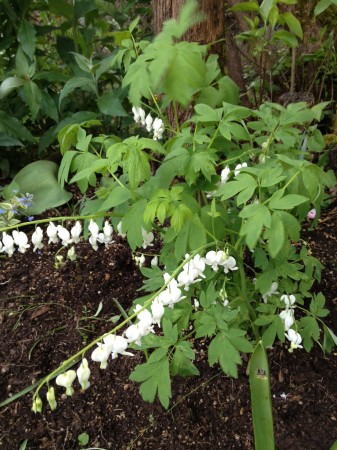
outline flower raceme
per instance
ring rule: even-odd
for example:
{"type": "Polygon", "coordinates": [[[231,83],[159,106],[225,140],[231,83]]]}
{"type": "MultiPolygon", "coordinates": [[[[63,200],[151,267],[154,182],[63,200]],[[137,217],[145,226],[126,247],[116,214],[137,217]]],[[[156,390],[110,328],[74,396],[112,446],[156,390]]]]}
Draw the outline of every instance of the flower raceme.
{"type": "Polygon", "coordinates": [[[145,111],[140,107],[133,107],[132,110],[134,117],[135,122],[140,124],[145,127],[148,132],[153,131],[153,139],[158,140],[162,139],[163,132],[165,131],[165,127],[163,121],[159,118],[152,118],[151,114],[146,115],[145,111]]]}
{"type": "MultiPolygon", "coordinates": [[[[67,247],[80,242],[83,229],[80,222],[76,221],[75,225],[69,230],[61,225],[55,225],[52,221],[48,225],[45,232],[48,239],[48,244],[52,243],[55,244],[61,242],[62,246],[67,247]]],[[[30,246],[27,235],[21,231],[14,230],[11,235],[3,231],[0,241],[0,253],[5,253],[10,257],[17,251],[24,254],[30,246]]],[[[114,242],[113,237],[114,230],[111,224],[106,219],[102,232],[94,220],[91,219],[88,228],[90,233],[89,238],[89,242],[94,250],[98,250],[99,244],[103,244],[107,247],[114,242]]],[[[44,235],[42,228],[38,226],[32,235],[31,240],[34,252],[44,247],[43,241],[44,235]]],[[[142,229],[143,242],[142,245],[143,249],[153,245],[154,236],[152,232],[142,229]]],[[[125,237],[125,234],[121,233],[121,222],[117,228],[118,235],[125,237]]],[[[76,259],[74,254],[75,250],[73,246],[69,251],[72,256],[70,259],[76,259]]]]}
{"type": "MultiPolygon", "coordinates": [[[[186,298],[182,293],[181,287],[188,291],[190,285],[201,281],[205,276],[203,272],[209,264],[215,272],[219,266],[223,267],[226,274],[229,270],[233,271],[237,269],[235,259],[222,250],[217,252],[208,252],[205,259],[198,254],[193,257],[186,255],[182,270],[177,277],[177,280],[168,273],[164,273],[163,277],[166,286],[153,300],[149,309],[137,304],[134,310],[137,320],[126,328],[122,336],[111,334],[104,336],[102,340],[91,353],[91,360],[100,363],[100,369],[107,369],[109,359],[113,360],[117,358],[119,354],[124,355],[133,356],[133,353],[126,351],[131,343],[140,346],[142,338],[155,331],[154,326],[161,327],[161,321],[165,311],[166,306],[173,308],[176,303],[186,298]]],[[[78,381],[84,391],[90,386],[89,380],[90,374],[89,363],[84,357],[76,372],[73,370],[69,370],[57,376],[56,381],[57,385],[65,387],[67,395],[71,395],[75,392],[72,386],[77,374],[78,381]]],[[[47,399],[52,409],[56,409],[56,401],[54,396],[47,394],[47,399]]],[[[39,398],[35,396],[33,402],[33,409],[36,413],[41,411],[43,405],[35,405],[39,398]]],[[[98,237],[98,229],[91,223],[91,231],[94,236],[98,237]]]]}

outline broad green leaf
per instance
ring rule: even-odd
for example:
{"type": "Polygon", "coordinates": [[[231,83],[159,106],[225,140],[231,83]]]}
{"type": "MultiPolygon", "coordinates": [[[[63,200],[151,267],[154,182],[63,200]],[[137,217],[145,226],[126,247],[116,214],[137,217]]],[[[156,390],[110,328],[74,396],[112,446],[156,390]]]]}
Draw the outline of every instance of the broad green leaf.
{"type": "Polygon", "coordinates": [[[166,318],[163,318],[162,322],[162,326],[164,335],[168,340],[169,344],[172,345],[176,344],[178,339],[178,333],[177,326],[172,324],[172,322],[166,318]]]}
{"type": "Polygon", "coordinates": [[[71,22],[73,20],[74,16],[74,11],[73,4],[68,2],[64,0],[48,0],[48,5],[50,9],[51,12],[65,18],[71,22]]]}
{"type": "Polygon", "coordinates": [[[72,196],[72,194],[60,188],[57,179],[58,166],[54,162],[41,160],[27,165],[15,175],[12,182],[6,187],[5,192],[10,193],[13,186],[21,192],[33,194],[33,205],[27,209],[27,214],[37,215],[48,209],[54,208],[63,204],[70,200],[72,196]]]}
{"type": "Polygon", "coordinates": [[[236,202],[238,206],[247,202],[253,195],[257,186],[253,185],[248,187],[242,191],[237,195],[236,202]]]}
{"type": "Polygon", "coordinates": [[[104,210],[108,210],[129,200],[132,196],[131,192],[127,188],[119,186],[115,187],[105,200],[102,205],[101,209],[104,210]]]}
{"type": "Polygon", "coordinates": [[[228,9],[232,11],[237,11],[242,12],[240,11],[247,12],[251,11],[254,12],[258,12],[259,10],[259,5],[257,1],[254,0],[247,2],[241,2],[228,9]]]}
{"type": "Polygon", "coordinates": [[[195,251],[194,250],[202,245],[207,243],[207,238],[204,226],[199,217],[198,213],[195,213],[191,219],[189,220],[190,226],[189,225],[188,242],[188,246],[191,251],[195,251]]]}
{"type": "Polygon", "coordinates": [[[276,31],[273,35],[272,41],[273,40],[275,41],[280,40],[284,42],[290,46],[292,48],[294,48],[298,46],[298,42],[296,37],[291,33],[287,31],[283,30],[279,30],[281,31],[276,31]]]}
{"type": "Polygon", "coordinates": [[[239,217],[246,219],[253,216],[258,215],[262,217],[264,225],[269,228],[271,225],[271,215],[269,210],[266,206],[259,204],[253,204],[255,203],[247,205],[243,208],[239,214],[239,217]]]}
{"type": "Polygon", "coordinates": [[[5,132],[9,135],[17,138],[21,140],[29,142],[33,142],[36,140],[27,128],[17,119],[11,115],[4,111],[0,110],[0,131],[5,132]]]}
{"type": "Polygon", "coordinates": [[[313,341],[318,341],[320,336],[320,329],[318,325],[317,320],[313,317],[308,316],[302,317],[299,321],[299,331],[303,339],[303,345],[306,351],[310,351],[313,346],[313,341]]]}
{"type": "Polygon", "coordinates": [[[192,47],[193,43],[185,42],[177,43],[170,55],[170,59],[166,62],[169,63],[163,82],[164,91],[166,94],[169,100],[178,102],[184,107],[186,107],[195,93],[203,87],[205,83],[204,79],[206,72],[206,65],[199,48],[196,44],[192,47]],[[184,73],[184,77],[180,77],[182,73],[184,73]]]}
{"type": "Polygon", "coordinates": [[[191,153],[186,170],[185,168],[186,173],[185,177],[188,184],[190,185],[194,184],[197,178],[201,172],[208,181],[210,181],[212,175],[216,173],[215,168],[215,161],[216,157],[215,150],[209,149],[202,151],[202,150],[191,153]]]}
{"type": "Polygon", "coordinates": [[[261,4],[259,9],[260,9],[262,17],[263,17],[266,23],[267,19],[268,21],[269,15],[274,5],[275,1],[276,0],[263,0],[263,1],[261,4]]]}
{"type": "Polygon", "coordinates": [[[152,362],[148,362],[144,364],[136,366],[136,367],[130,376],[131,381],[141,382],[140,393],[143,399],[144,400],[153,403],[157,393],[161,403],[167,410],[171,396],[171,384],[168,359],[166,356],[158,361],[152,362]]]}
{"type": "Polygon", "coordinates": [[[277,200],[272,198],[270,202],[269,203],[270,208],[275,209],[285,210],[292,209],[297,206],[309,200],[308,198],[301,195],[293,194],[289,194],[284,196],[277,200]]]}
{"type": "Polygon", "coordinates": [[[219,91],[222,97],[221,102],[225,101],[226,102],[230,104],[237,105],[240,101],[240,89],[236,83],[229,77],[228,76],[224,76],[218,80],[219,91]]]}
{"type": "Polygon", "coordinates": [[[75,52],[70,52],[72,53],[79,68],[85,72],[90,74],[92,70],[93,66],[92,60],[85,57],[85,56],[75,52]]]}
{"type": "Polygon", "coordinates": [[[40,104],[40,108],[47,116],[51,118],[57,123],[58,123],[59,119],[59,113],[57,105],[55,99],[46,91],[42,90],[42,92],[40,89],[41,99],[40,104]]]}
{"type": "Polygon", "coordinates": [[[324,330],[324,333],[323,348],[325,352],[330,353],[333,347],[334,348],[337,344],[337,337],[330,328],[325,325],[323,326],[324,330]]]}
{"type": "Polygon", "coordinates": [[[315,16],[319,15],[324,12],[327,8],[333,5],[337,6],[337,0],[322,0],[320,1],[319,1],[314,10],[314,14],[315,16]]]}
{"type": "Polygon", "coordinates": [[[36,31],[34,25],[30,22],[26,21],[22,21],[20,25],[18,32],[18,40],[23,50],[28,57],[32,60],[35,52],[36,36],[36,31]]]}
{"type": "Polygon", "coordinates": [[[248,218],[242,226],[239,234],[245,236],[245,238],[247,245],[251,251],[254,249],[257,242],[261,235],[263,229],[264,223],[264,217],[259,215],[255,215],[248,218]]]}
{"type": "Polygon", "coordinates": [[[115,117],[127,117],[128,115],[123,106],[121,102],[119,97],[113,92],[108,93],[104,94],[97,99],[97,104],[99,109],[101,113],[115,117]]]}
{"type": "Polygon", "coordinates": [[[298,241],[300,237],[300,233],[301,227],[299,221],[291,214],[285,211],[280,210],[273,213],[275,214],[273,215],[277,215],[280,219],[284,226],[285,231],[287,235],[291,239],[294,241],[298,241]]]}
{"type": "Polygon", "coordinates": [[[80,151],[83,152],[88,152],[89,146],[92,138],[92,134],[87,135],[85,129],[81,127],[78,127],[77,131],[76,142],[75,148],[80,151]]]}
{"type": "Polygon", "coordinates": [[[20,78],[16,77],[8,77],[1,83],[0,88],[0,99],[4,98],[16,88],[21,86],[24,84],[24,80],[20,78]]]}
{"type": "Polygon", "coordinates": [[[192,376],[197,376],[200,374],[199,371],[193,363],[192,361],[196,358],[193,350],[191,348],[191,343],[184,341],[179,344],[175,349],[170,365],[172,376],[179,375],[183,377],[192,376]]]}
{"type": "Polygon", "coordinates": [[[220,120],[221,116],[221,109],[215,109],[205,104],[200,104],[200,103],[195,106],[195,111],[197,112],[198,116],[197,115],[197,120],[203,122],[208,122],[213,121],[217,122],[220,120]]]}
{"type": "Polygon", "coordinates": [[[264,235],[267,240],[268,238],[268,251],[271,257],[275,258],[283,247],[285,240],[285,232],[283,223],[281,218],[276,214],[272,214],[271,225],[269,229],[267,229],[264,235]]]}
{"type": "Polygon", "coordinates": [[[194,324],[196,333],[196,338],[205,337],[211,337],[216,332],[217,328],[217,324],[216,319],[210,312],[206,311],[198,311],[195,315],[195,320],[194,324]]]}
{"type": "Polygon", "coordinates": [[[67,81],[62,90],[59,99],[59,105],[61,105],[64,98],[65,98],[72,92],[76,89],[79,88],[93,93],[96,94],[96,87],[94,83],[90,78],[80,77],[74,77],[67,81]]]}
{"type": "Polygon", "coordinates": [[[176,231],[179,231],[190,217],[192,216],[192,212],[190,208],[183,203],[179,203],[179,204],[175,206],[174,211],[171,217],[171,224],[176,231]]]}
{"type": "Polygon", "coordinates": [[[136,247],[140,247],[143,241],[142,232],[142,228],[144,224],[142,219],[147,203],[146,199],[142,199],[134,203],[128,211],[123,218],[123,231],[127,233],[127,237],[130,247],[134,251],[136,247]]]}
{"type": "Polygon", "coordinates": [[[123,171],[128,174],[129,181],[133,189],[137,188],[139,186],[140,182],[149,179],[151,175],[151,170],[149,162],[149,158],[148,154],[139,147],[138,142],[133,143],[132,140],[127,147],[127,151],[123,160],[123,171]]]}
{"type": "Polygon", "coordinates": [[[208,358],[210,366],[212,366],[217,362],[219,363],[223,372],[237,379],[238,373],[237,365],[241,364],[241,358],[239,352],[240,348],[237,348],[237,346],[251,349],[251,344],[250,346],[243,344],[245,342],[250,343],[241,337],[233,338],[234,343],[228,334],[224,332],[221,332],[212,340],[209,346],[208,351],[208,358]]]}
{"type": "Polygon", "coordinates": [[[100,173],[107,167],[109,163],[107,159],[99,159],[96,155],[89,153],[83,153],[79,152],[75,159],[72,163],[72,168],[71,166],[72,171],[78,171],[76,175],[71,178],[70,183],[74,183],[79,181],[83,179],[88,179],[94,173],[100,173]]]}
{"type": "Polygon", "coordinates": [[[321,133],[318,129],[314,129],[307,137],[307,142],[308,150],[311,152],[320,152],[324,150],[326,146],[326,144],[323,137],[321,133]]]}
{"type": "Polygon", "coordinates": [[[22,50],[21,46],[19,46],[16,53],[15,60],[15,73],[16,75],[24,80],[30,78],[30,66],[27,55],[22,50]]]}
{"type": "Polygon", "coordinates": [[[234,196],[240,192],[247,188],[256,188],[257,186],[256,180],[249,174],[242,173],[237,176],[237,180],[235,181],[228,182],[221,186],[219,190],[217,191],[216,196],[221,196],[221,200],[226,200],[234,196]]]}
{"type": "Polygon", "coordinates": [[[270,187],[275,185],[279,183],[285,179],[286,177],[283,173],[282,167],[278,166],[279,167],[270,168],[266,168],[262,173],[260,177],[260,186],[263,187],[270,187]]]}
{"type": "Polygon", "coordinates": [[[38,71],[34,76],[34,80],[43,80],[51,82],[57,82],[64,83],[69,80],[69,75],[56,71],[38,71]]]}
{"type": "Polygon", "coordinates": [[[289,12],[285,12],[280,16],[285,22],[292,33],[293,33],[301,39],[303,39],[303,33],[301,25],[299,21],[293,14],[289,12]]]}
{"type": "MultiPolygon", "coordinates": [[[[20,146],[20,147],[24,145],[21,141],[11,136],[10,136],[3,132],[0,132],[0,146],[8,147],[15,146],[20,146]]],[[[1,167],[2,169],[4,168],[2,167],[1,167]]]]}
{"type": "Polygon", "coordinates": [[[241,125],[235,122],[229,122],[227,125],[230,132],[232,136],[238,140],[244,140],[249,141],[250,136],[246,129],[241,125]]]}
{"type": "Polygon", "coordinates": [[[274,29],[278,21],[279,17],[279,10],[277,6],[275,5],[274,4],[270,11],[269,16],[269,20],[270,26],[274,29]]]}
{"type": "Polygon", "coordinates": [[[59,182],[61,188],[63,188],[66,181],[68,181],[68,177],[69,175],[71,163],[73,159],[78,153],[77,151],[68,150],[64,155],[61,162],[58,172],[58,184],[59,182]]]}
{"type": "Polygon", "coordinates": [[[30,80],[27,80],[24,85],[24,91],[25,93],[26,101],[30,110],[32,121],[35,121],[37,115],[40,108],[42,96],[41,97],[41,92],[39,88],[36,83],[30,80]]]}
{"type": "Polygon", "coordinates": [[[198,2],[195,0],[188,0],[183,6],[180,10],[180,13],[177,19],[170,19],[164,23],[163,30],[157,38],[158,40],[162,40],[175,37],[179,39],[187,32],[189,28],[201,22],[204,18],[203,14],[200,12],[198,2]]]}

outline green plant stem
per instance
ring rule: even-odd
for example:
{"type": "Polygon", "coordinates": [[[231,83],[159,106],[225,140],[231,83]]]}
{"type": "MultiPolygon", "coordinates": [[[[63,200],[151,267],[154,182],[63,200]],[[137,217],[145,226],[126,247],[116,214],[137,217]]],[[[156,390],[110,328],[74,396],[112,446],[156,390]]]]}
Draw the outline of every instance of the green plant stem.
{"type": "Polygon", "coordinates": [[[180,133],[180,128],[178,115],[177,104],[174,100],[173,104],[174,118],[175,119],[176,131],[178,133],[180,133]]]}

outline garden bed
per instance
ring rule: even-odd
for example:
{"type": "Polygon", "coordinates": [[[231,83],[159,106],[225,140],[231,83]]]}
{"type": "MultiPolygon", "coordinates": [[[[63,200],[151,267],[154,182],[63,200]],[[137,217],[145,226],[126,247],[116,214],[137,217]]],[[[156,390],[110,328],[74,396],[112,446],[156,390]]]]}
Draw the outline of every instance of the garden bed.
{"type": "MultiPolygon", "coordinates": [[[[69,450],[82,448],[77,437],[85,432],[89,437],[88,447],[124,450],[135,448],[154,449],[254,449],[254,442],[252,428],[248,379],[246,375],[247,361],[243,362],[238,379],[232,379],[224,375],[216,366],[209,368],[207,361],[206,343],[199,342],[195,363],[201,373],[200,377],[173,379],[171,408],[166,412],[159,403],[146,404],[139,395],[139,386],[128,379],[131,369],[142,361],[143,355],[137,352],[133,358],[121,356],[104,370],[100,370],[97,363],[89,362],[92,371],[90,388],[84,392],[77,389],[72,397],[61,396],[64,389],[57,387],[58,408],[53,413],[45,403],[42,415],[31,412],[32,400],[31,393],[0,409],[0,448],[6,450],[19,450],[21,444],[27,439],[27,449],[69,450]]],[[[77,245],[78,259],[56,270],[54,256],[58,247],[52,245],[35,254],[31,250],[0,261],[0,403],[46,375],[87,343],[113,327],[111,319],[120,314],[117,301],[126,311],[138,295],[137,289],[142,285],[141,277],[126,242],[117,236],[115,244],[95,252],[87,242],[77,245]],[[93,318],[101,304],[103,309],[93,318]]],[[[277,450],[328,450],[337,438],[337,352],[325,356],[317,345],[309,355],[303,350],[296,350],[291,355],[284,344],[279,343],[269,351],[271,365],[271,380],[277,450]]],[[[322,218],[316,231],[305,231],[303,238],[309,243],[313,254],[321,260],[325,266],[320,287],[327,299],[327,306],[331,312],[327,319],[328,325],[337,332],[337,283],[336,279],[337,227],[336,223],[337,207],[332,207],[322,218]]]]}

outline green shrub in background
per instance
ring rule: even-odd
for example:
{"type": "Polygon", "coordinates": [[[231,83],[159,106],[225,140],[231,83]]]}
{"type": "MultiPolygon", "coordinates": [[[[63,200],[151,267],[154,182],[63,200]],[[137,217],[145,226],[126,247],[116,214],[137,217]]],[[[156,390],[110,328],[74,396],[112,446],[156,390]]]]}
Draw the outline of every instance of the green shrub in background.
{"type": "Polygon", "coordinates": [[[95,118],[101,119],[103,129],[123,131],[125,125],[120,119],[128,116],[124,108],[127,91],[121,88],[121,82],[124,69],[135,57],[138,45],[142,47],[146,45],[145,41],[134,47],[132,33],[136,33],[138,19],[129,24],[129,15],[136,16],[138,12],[146,15],[149,11],[149,1],[135,2],[121,2],[118,8],[113,1],[98,1],[77,0],[72,3],[62,0],[39,1],[33,0],[20,1],[7,0],[0,3],[0,18],[3,34],[0,46],[0,142],[1,149],[0,168],[7,176],[11,165],[15,169],[14,147],[19,152],[21,165],[30,162],[38,157],[45,156],[54,149],[58,132],[67,124],[95,118]]]}

